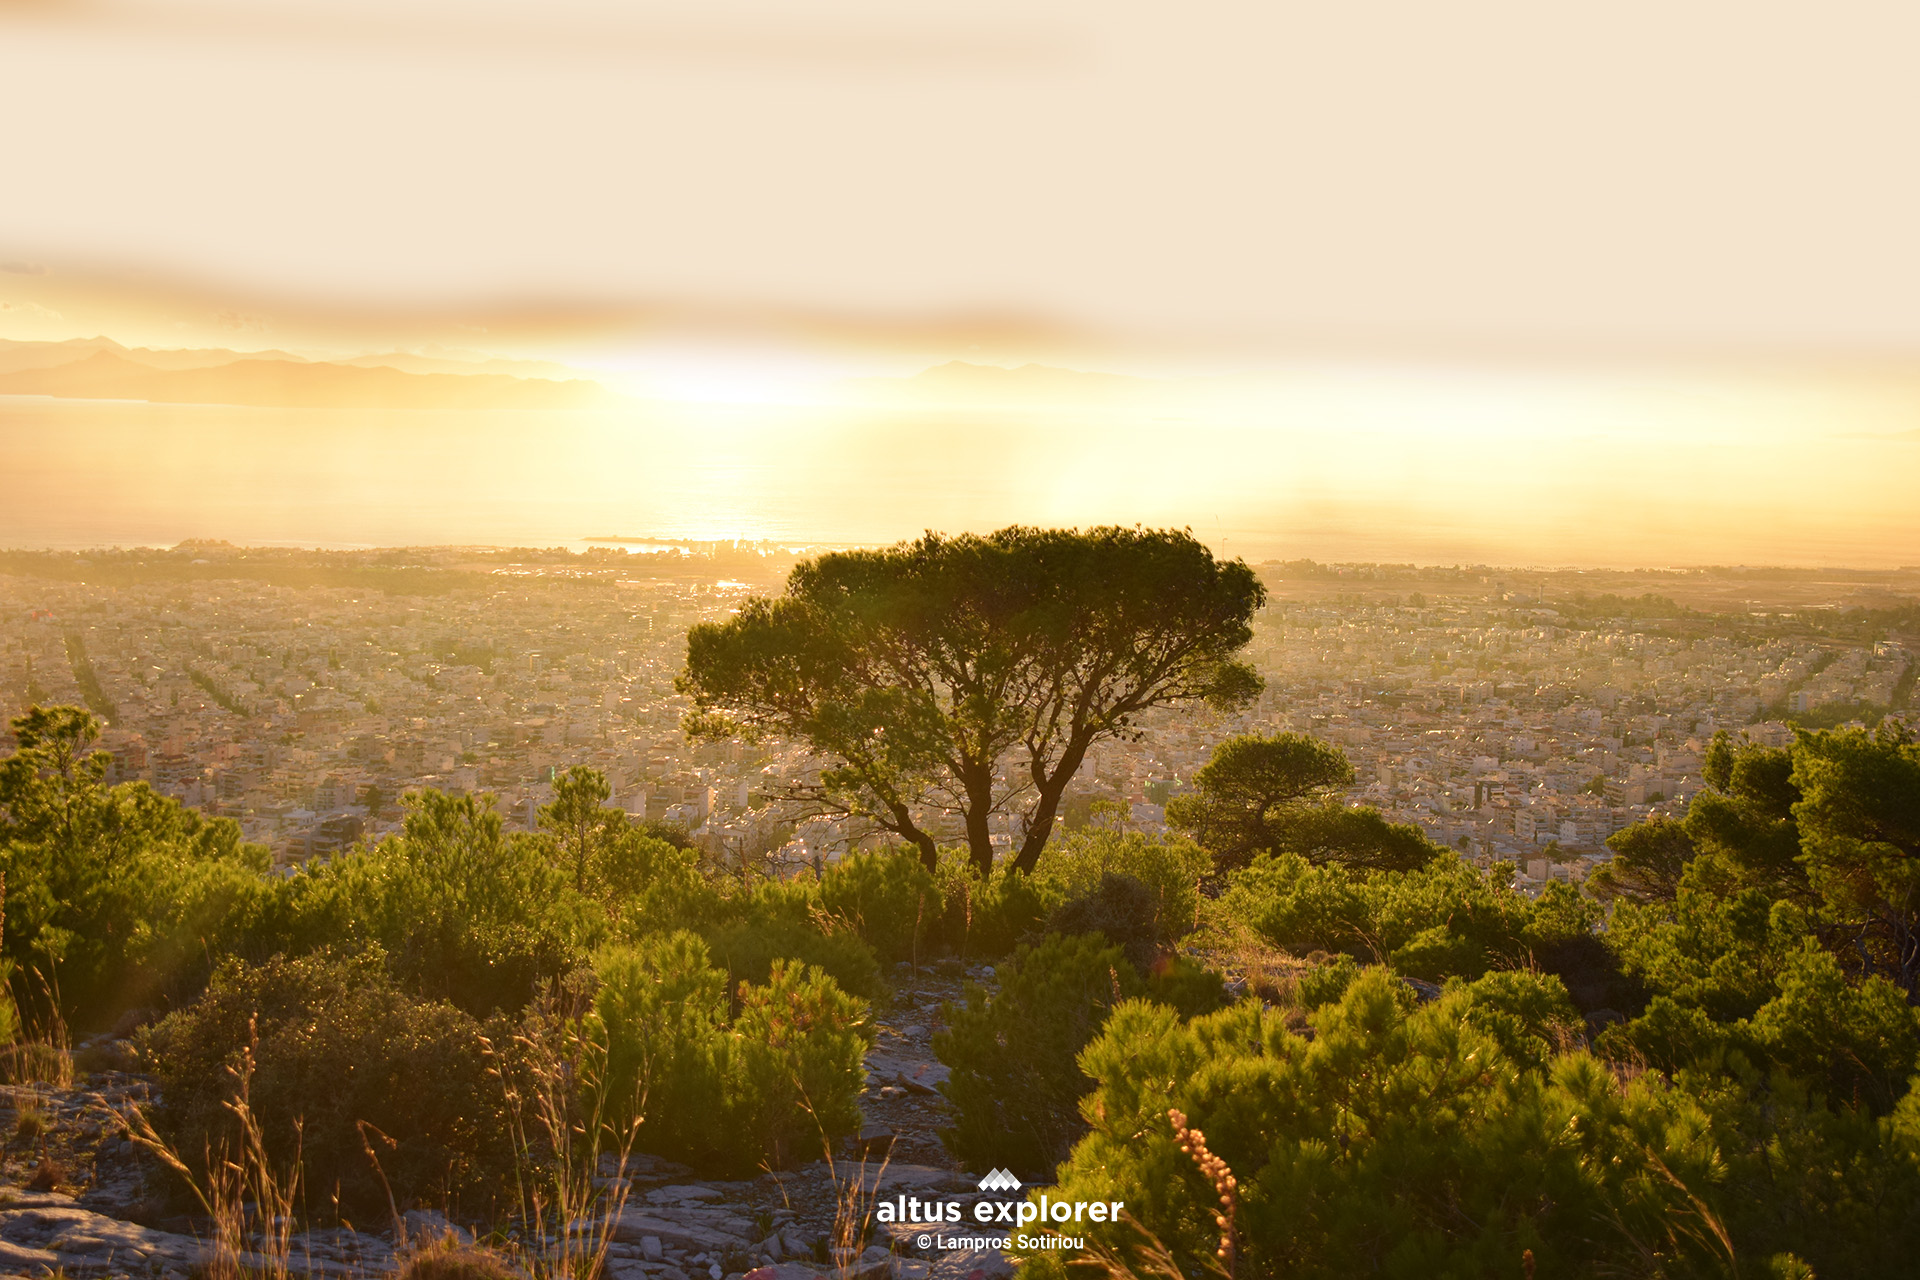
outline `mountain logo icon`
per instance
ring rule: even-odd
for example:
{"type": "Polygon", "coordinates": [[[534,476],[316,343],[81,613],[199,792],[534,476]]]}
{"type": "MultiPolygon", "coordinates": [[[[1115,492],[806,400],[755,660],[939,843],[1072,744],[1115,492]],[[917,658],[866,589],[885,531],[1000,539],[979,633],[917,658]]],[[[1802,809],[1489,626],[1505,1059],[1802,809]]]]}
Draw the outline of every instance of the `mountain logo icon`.
{"type": "Polygon", "coordinates": [[[1021,1180],[1007,1170],[1002,1168],[996,1168],[980,1180],[978,1187],[984,1191],[1015,1191],[1021,1187],[1021,1180]]]}

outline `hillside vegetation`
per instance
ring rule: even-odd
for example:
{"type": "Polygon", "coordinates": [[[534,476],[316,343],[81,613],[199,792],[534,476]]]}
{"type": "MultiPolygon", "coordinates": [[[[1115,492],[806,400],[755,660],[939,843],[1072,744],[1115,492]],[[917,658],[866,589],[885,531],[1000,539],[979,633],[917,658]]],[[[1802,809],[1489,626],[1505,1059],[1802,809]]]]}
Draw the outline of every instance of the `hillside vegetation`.
{"type": "MultiPolygon", "coordinates": [[[[1560,884],[1531,899],[1449,852],[1387,836],[1295,839],[1284,808],[1255,833],[1199,805],[1201,835],[1231,846],[1224,865],[1205,844],[1094,827],[1052,841],[1032,872],[980,877],[965,851],[863,853],[787,881],[718,874],[687,843],[602,806],[605,782],[585,768],[563,774],[535,832],[509,831],[486,797],[414,793],[397,836],[278,874],[229,820],[201,817],[137,783],[108,787],[89,712],[58,706],[15,720],[16,752],[0,765],[9,1033],[28,1039],[138,1022],[141,1065],[160,1081],[159,1128],[182,1152],[218,1151],[242,1064],[265,1141],[350,1213],[388,1201],[499,1207],[528,1152],[509,1141],[512,1100],[557,1024],[587,1047],[568,1105],[604,1135],[723,1177],[819,1158],[860,1127],[861,1065],[890,964],[951,957],[997,962],[995,978],[949,1009],[935,1048],[950,1067],[948,1148],[970,1168],[1009,1167],[1072,1198],[1125,1200],[1136,1222],[1089,1228],[1112,1269],[1141,1268],[1155,1246],[1198,1275],[1227,1241],[1236,1276],[1459,1275],[1873,1276],[1900,1273],[1920,1241],[1920,1018],[1920,747],[1895,732],[1822,731],[1779,750],[1716,742],[1703,791],[1683,823],[1622,833],[1597,898],[1560,884]],[[363,1124],[390,1141],[378,1171],[367,1161],[363,1124]]],[[[1024,1265],[1050,1277],[1060,1260],[1036,1251],[1024,1265]]]]}

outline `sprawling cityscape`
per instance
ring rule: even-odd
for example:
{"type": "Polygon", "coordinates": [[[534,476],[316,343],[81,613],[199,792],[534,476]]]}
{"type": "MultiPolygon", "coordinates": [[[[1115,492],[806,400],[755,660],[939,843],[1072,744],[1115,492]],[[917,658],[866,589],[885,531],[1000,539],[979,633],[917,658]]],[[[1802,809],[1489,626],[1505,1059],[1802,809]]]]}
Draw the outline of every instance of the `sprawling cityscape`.
{"type": "MultiPolygon", "coordinates": [[[[723,864],[816,867],[881,836],[850,819],[804,811],[781,797],[819,765],[800,746],[779,741],[695,743],[679,727],[689,700],[674,691],[690,625],[725,617],[748,594],[776,592],[795,549],[697,545],[645,554],[436,549],[401,553],[248,552],[222,544],[195,544],[158,552],[10,554],[0,576],[0,711],[13,716],[34,702],[86,704],[102,719],[115,781],[141,780],[207,814],[233,817],[285,867],[395,830],[406,792],[490,792],[509,822],[530,828],[557,772],[578,764],[602,770],[628,813],[682,827],[723,864]]],[[[1519,887],[1586,877],[1614,832],[1653,814],[1685,815],[1712,734],[1724,728],[1771,747],[1790,743],[1794,728],[1915,717],[1913,649],[1897,594],[1916,574],[1703,570],[1626,574],[1268,562],[1257,566],[1271,593],[1248,654],[1268,684],[1255,704],[1230,717],[1188,707],[1156,713],[1137,742],[1104,742],[1089,758],[1068,798],[1068,826],[1084,823],[1098,800],[1102,820],[1164,830],[1164,806],[1230,735],[1294,729],[1339,745],[1356,767],[1348,801],[1371,805],[1483,863],[1512,863],[1519,887]]],[[[1018,842],[1018,813],[995,814],[995,844],[1018,842]]],[[[922,825],[958,840],[957,820],[934,813],[922,825]]]]}

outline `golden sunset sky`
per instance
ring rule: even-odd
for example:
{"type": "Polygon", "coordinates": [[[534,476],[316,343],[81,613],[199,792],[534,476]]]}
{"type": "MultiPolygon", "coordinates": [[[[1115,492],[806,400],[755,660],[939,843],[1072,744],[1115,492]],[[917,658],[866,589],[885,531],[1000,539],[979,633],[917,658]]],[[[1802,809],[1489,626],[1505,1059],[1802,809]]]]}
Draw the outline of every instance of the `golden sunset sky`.
{"type": "MultiPolygon", "coordinates": [[[[1601,555],[1565,511],[1633,511],[1632,559],[1844,557],[1911,564],[1920,463],[1920,75],[1920,8],[1896,3],[1200,3],[541,3],[337,0],[17,0],[0,8],[0,339],[110,336],[130,345],[280,348],[319,358],[393,348],[561,361],[649,402],[788,406],[757,421],[767,439],[843,439],[822,405],[942,407],[929,386],[873,387],[951,360],[1137,374],[1157,381],[1092,397],[1050,390],[1023,410],[1100,422],[1198,424],[1259,462],[1228,526],[1284,539],[1314,501],[1342,503],[1339,527],[1382,526],[1411,499],[1471,530],[1484,516],[1488,554],[1601,555]],[[1774,527],[1744,543],[1728,525],[1774,527]],[[1534,539],[1535,509],[1560,522],[1534,539]]],[[[1108,460],[1079,471],[1071,448],[1035,462],[1052,480],[970,508],[939,495],[947,527],[1003,519],[1206,518],[1222,468],[1161,466],[1154,491],[1108,460]]],[[[961,398],[977,416],[1011,411],[984,392],[961,398]]],[[[876,449],[946,447],[911,432],[876,449]]]]}

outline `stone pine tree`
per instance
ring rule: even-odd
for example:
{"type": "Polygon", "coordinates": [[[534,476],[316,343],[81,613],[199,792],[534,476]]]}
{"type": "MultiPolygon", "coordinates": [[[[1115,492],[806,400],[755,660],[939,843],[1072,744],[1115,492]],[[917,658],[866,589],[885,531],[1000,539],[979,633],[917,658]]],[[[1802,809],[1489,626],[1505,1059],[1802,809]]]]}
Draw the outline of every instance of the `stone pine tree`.
{"type": "Polygon", "coordinates": [[[699,737],[776,734],[805,743],[823,763],[818,777],[793,791],[825,812],[859,815],[912,843],[930,867],[937,852],[926,814],[951,811],[962,818],[972,862],[984,874],[993,868],[992,818],[1011,813],[1023,833],[1012,866],[1031,871],[1052,830],[1065,789],[1095,742],[1137,736],[1140,717],[1155,707],[1202,700],[1222,709],[1243,706],[1259,692],[1261,680],[1237,655],[1251,637],[1250,620],[1266,596],[1257,576],[1242,561],[1219,561],[1189,531],[1101,528],[1084,531],[1011,527],[989,535],[927,536],[892,548],[831,553],[796,566],[782,596],[753,598],[728,622],[695,626],[679,688],[694,699],[686,727],[699,737]]]}
{"type": "Polygon", "coordinates": [[[1223,742],[1193,778],[1194,790],[1171,800],[1166,809],[1168,825],[1188,832],[1214,856],[1216,866],[1224,870],[1244,866],[1260,853],[1297,853],[1314,863],[1334,863],[1361,870],[1410,870],[1426,864],[1441,851],[1417,827],[1390,821],[1372,807],[1350,807],[1338,801],[1339,792],[1354,781],[1354,768],[1340,748],[1296,732],[1268,736],[1244,735],[1223,742]]]}

